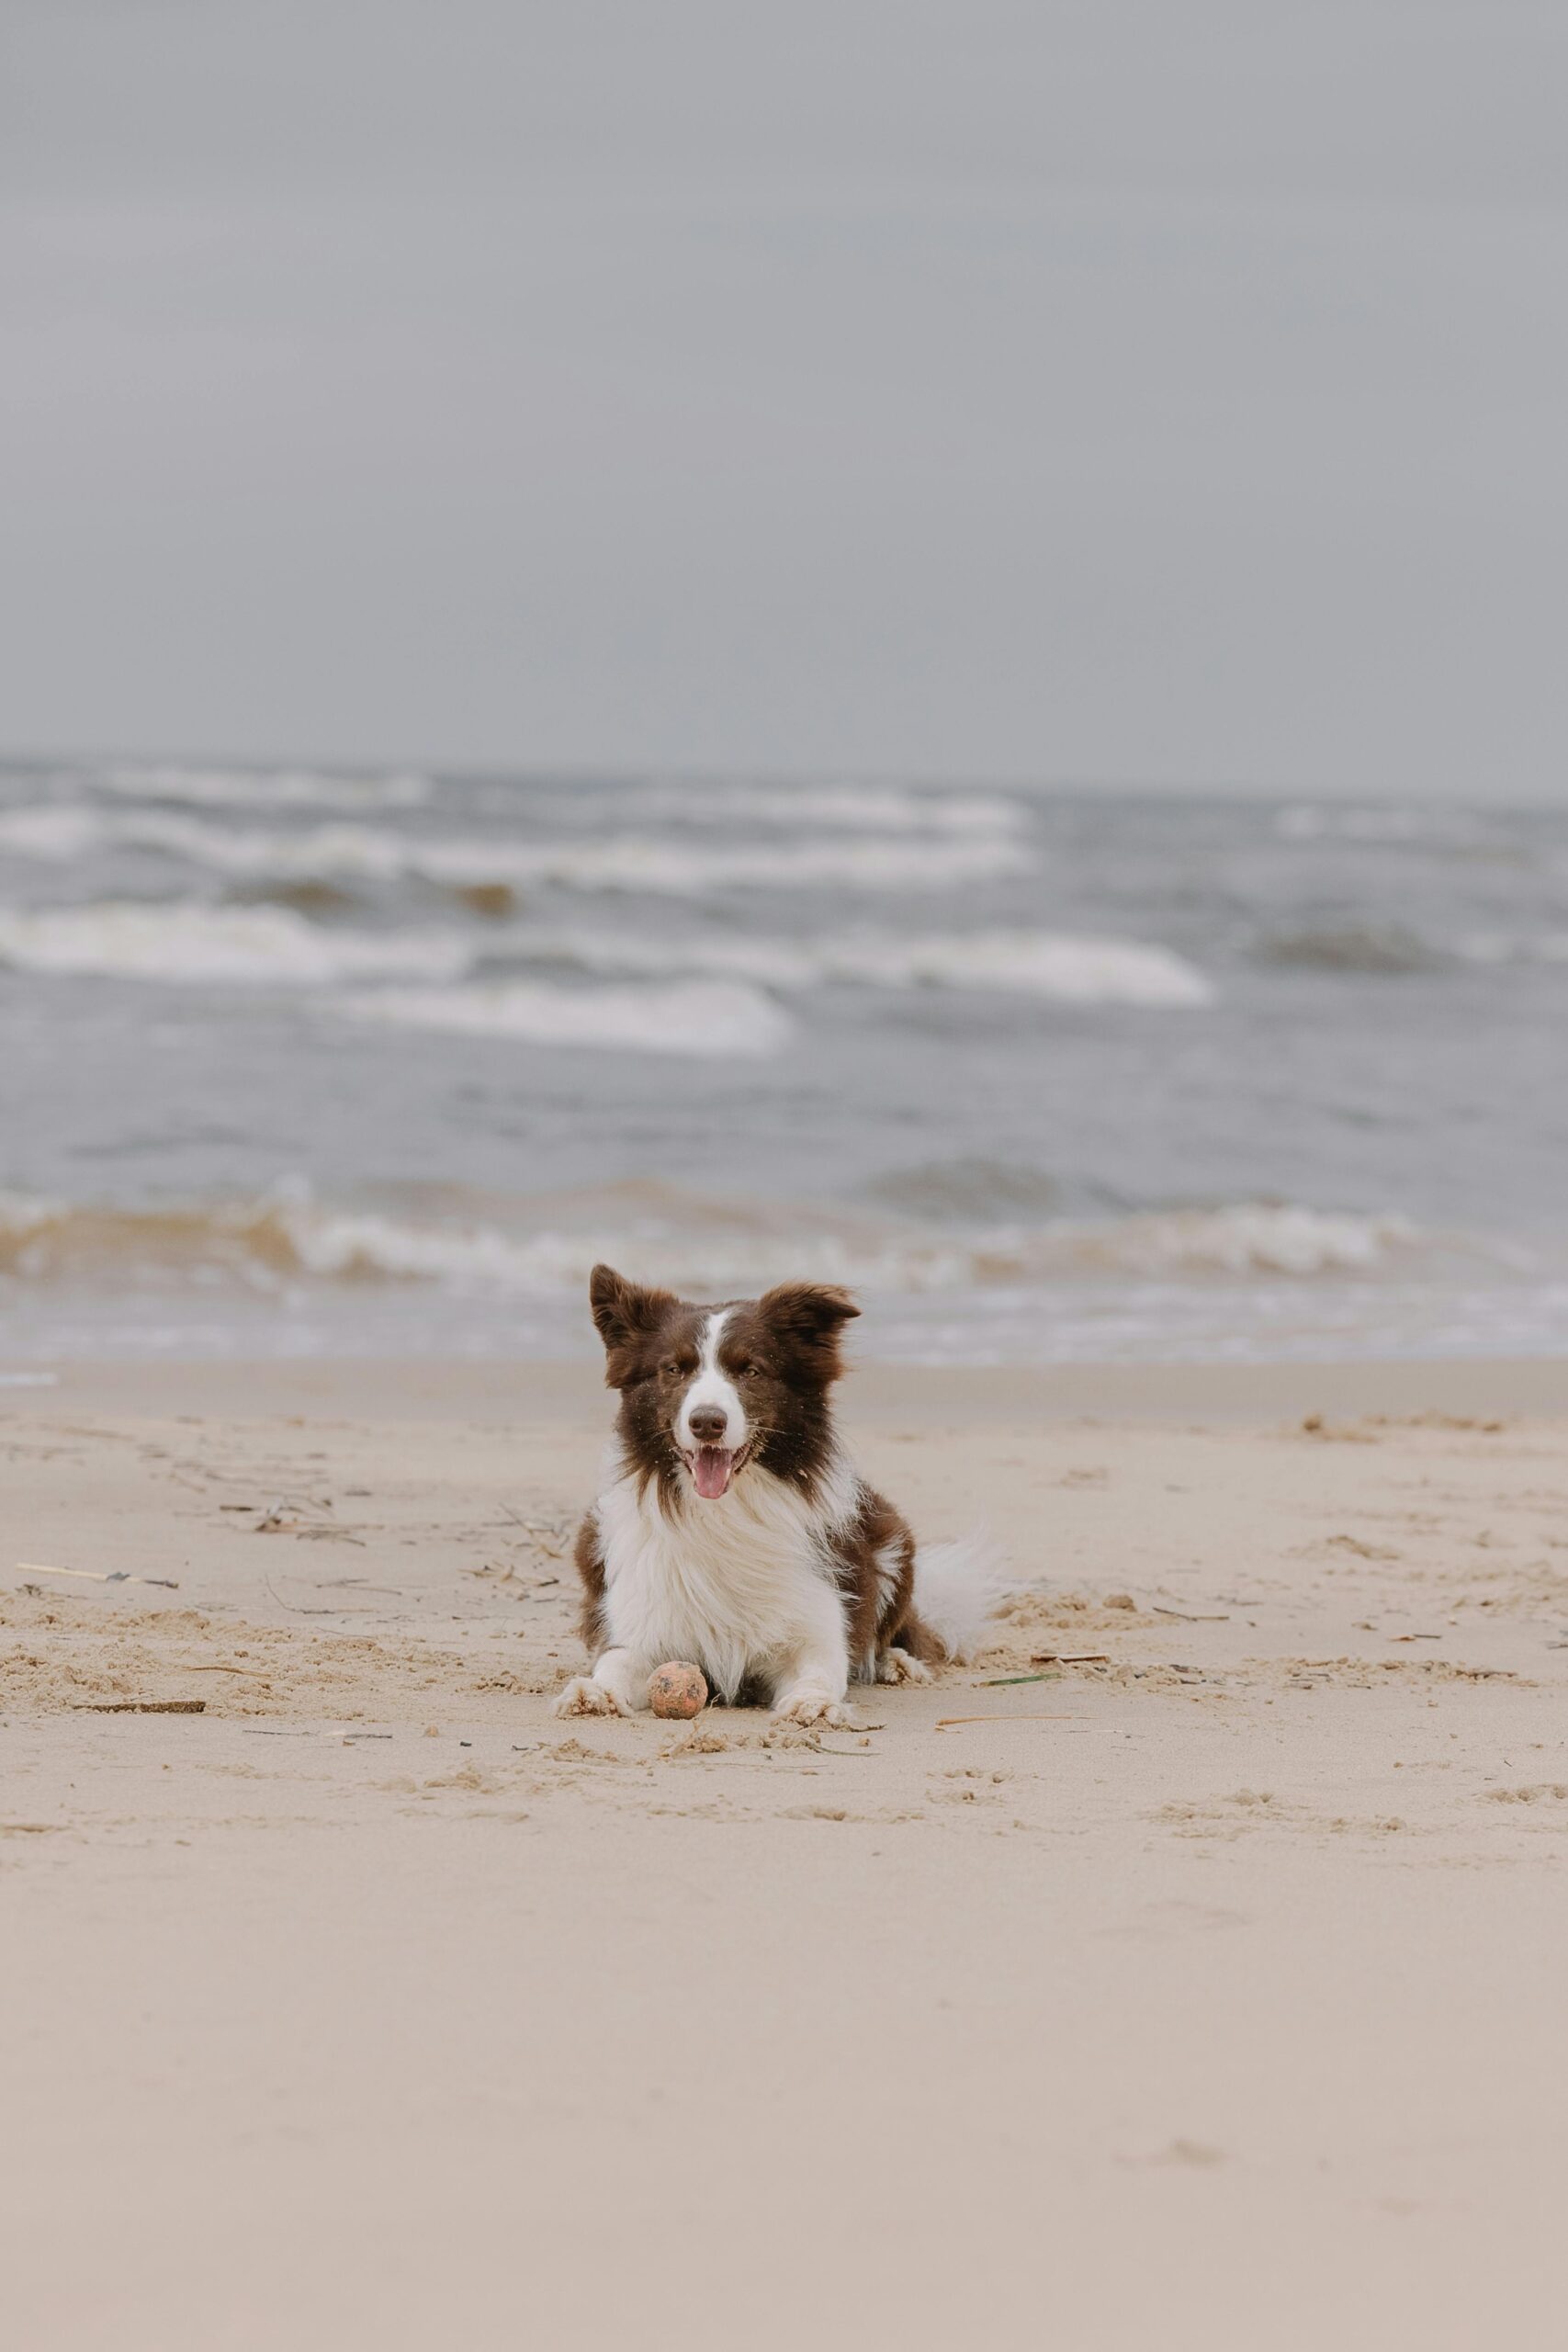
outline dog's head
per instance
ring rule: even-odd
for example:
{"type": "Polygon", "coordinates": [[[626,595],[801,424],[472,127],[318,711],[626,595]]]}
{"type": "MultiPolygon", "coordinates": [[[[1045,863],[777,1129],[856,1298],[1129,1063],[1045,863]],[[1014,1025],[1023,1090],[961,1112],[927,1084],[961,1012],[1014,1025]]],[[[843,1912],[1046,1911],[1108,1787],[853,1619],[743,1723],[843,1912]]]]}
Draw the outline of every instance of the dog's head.
{"type": "Polygon", "coordinates": [[[757,1299],[705,1307],[632,1283],[604,1264],[590,1278],[592,1316],[606,1350],[606,1381],[621,1394],[620,1436],[638,1468],[705,1501],[719,1501],[753,1465],[807,1488],[831,1446],[827,1393],[840,1372],[840,1340],[843,1324],[860,1312],[846,1292],[808,1283],[781,1284],[757,1299]]]}

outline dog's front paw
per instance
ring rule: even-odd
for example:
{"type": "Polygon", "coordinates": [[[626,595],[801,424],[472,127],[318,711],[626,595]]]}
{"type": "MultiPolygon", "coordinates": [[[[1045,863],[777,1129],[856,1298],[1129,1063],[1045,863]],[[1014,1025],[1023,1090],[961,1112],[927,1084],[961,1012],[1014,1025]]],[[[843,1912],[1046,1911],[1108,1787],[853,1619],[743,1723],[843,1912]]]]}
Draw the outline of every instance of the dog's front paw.
{"type": "Polygon", "coordinates": [[[856,1719],[853,1710],[845,1703],[818,1690],[803,1689],[783,1693],[775,1702],[773,1712],[776,1719],[807,1725],[849,1728],[854,1725],[856,1719]]]}
{"type": "Polygon", "coordinates": [[[614,1715],[625,1713],[614,1694],[603,1685],[587,1677],[577,1677],[569,1683],[554,1702],[553,1713],[558,1718],[598,1715],[614,1715]]]}
{"type": "Polygon", "coordinates": [[[878,1663],[877,1681],[886,1684],[931,1684],[935,1679],[932,1669],[923,1662],[903,1649],[894,1646],[886,1651],[878,1663]]]}

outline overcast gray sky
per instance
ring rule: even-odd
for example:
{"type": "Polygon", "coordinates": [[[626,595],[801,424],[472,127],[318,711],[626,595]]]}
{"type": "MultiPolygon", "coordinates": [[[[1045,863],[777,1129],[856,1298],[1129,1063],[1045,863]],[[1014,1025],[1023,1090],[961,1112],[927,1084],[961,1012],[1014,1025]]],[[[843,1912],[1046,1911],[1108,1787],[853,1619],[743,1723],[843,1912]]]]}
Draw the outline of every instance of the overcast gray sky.
{"type": "Polygon", "coordinates": [[[1537,797],[1568,792],[1568,15],[1558,0],[1,0],[0,732],[9,746],[558,766],[1095,780],[1537,797]]]}

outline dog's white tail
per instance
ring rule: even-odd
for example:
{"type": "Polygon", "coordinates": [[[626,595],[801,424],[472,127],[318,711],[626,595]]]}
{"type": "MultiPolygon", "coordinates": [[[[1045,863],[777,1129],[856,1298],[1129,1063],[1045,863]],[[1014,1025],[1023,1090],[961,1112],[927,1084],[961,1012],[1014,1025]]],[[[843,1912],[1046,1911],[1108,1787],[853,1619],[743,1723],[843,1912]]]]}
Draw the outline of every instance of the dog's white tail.
{"type": "Polygon", "coordinates": [[[958,1539],[919,1548],[915,1566],[914,1605],[920,1618],[940,1638],[953,1659],[966,1659],[1008,1587],[1004,1560],[989,1532],[982,1529],[958,1539]]]}

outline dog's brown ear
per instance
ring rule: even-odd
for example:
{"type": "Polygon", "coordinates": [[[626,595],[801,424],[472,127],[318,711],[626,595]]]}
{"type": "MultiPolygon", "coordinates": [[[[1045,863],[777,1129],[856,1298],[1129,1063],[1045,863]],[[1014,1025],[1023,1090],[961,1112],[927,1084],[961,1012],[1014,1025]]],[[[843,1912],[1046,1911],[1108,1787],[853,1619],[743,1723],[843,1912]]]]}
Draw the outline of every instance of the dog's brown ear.
{"type": "Polygon", "coordinates": [[[628,1355],[644,1338],[656,1329],[678,1302],[671,1292],[637,1285],[602,1262],[592,1269],[589,1288],[593,1320],[607,1351],[607,1379],[612,1385],[619,1385],[626,1374],[628,1355]]]}
{"type": "Polygon", "coordinates": [[[782,1339],[803,1353],[824,1381],[838,1377],[841,1370],[840,1345],[843,1324],[858,1317],[861,1310],[849,1294],[838,1286],[790,1282],[769,1290],[758,1302],[758,1317],[782,1339]]]}

